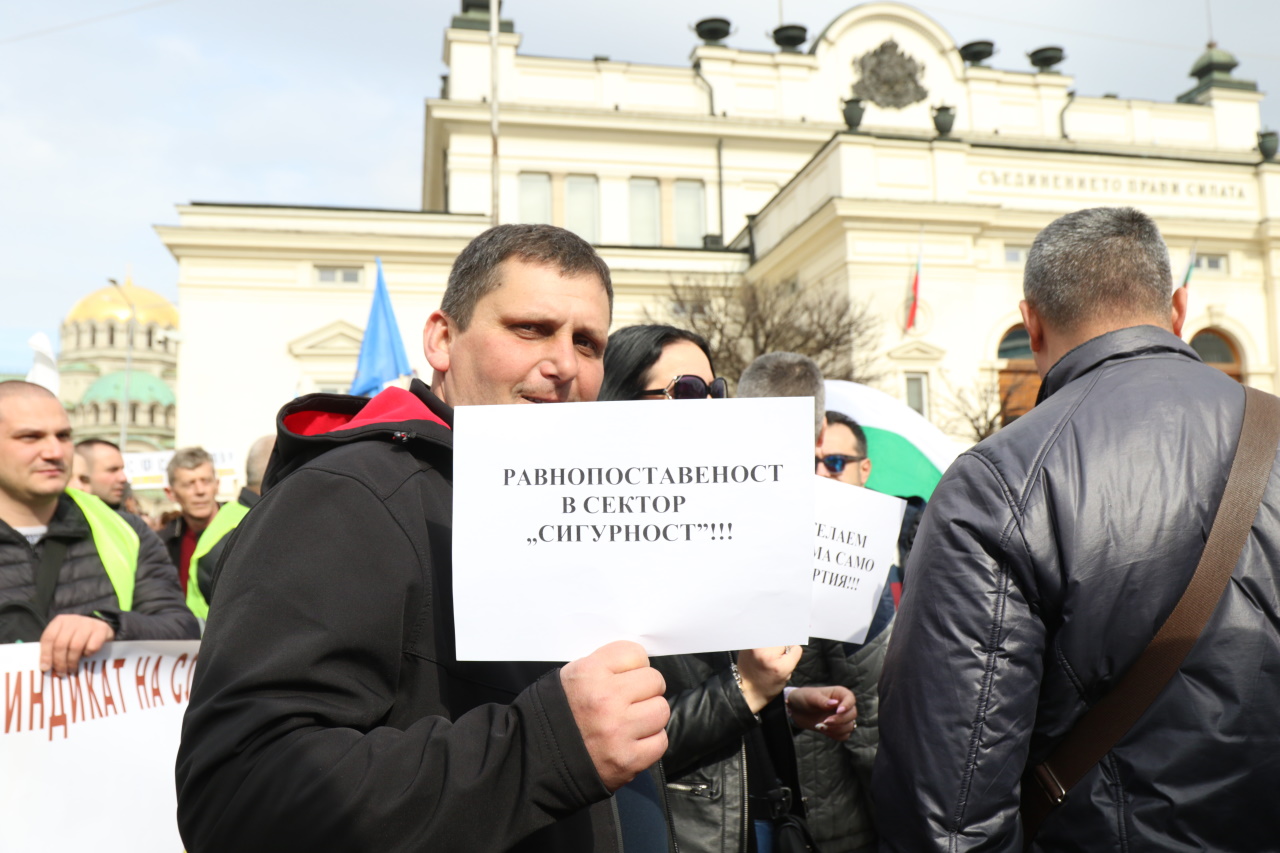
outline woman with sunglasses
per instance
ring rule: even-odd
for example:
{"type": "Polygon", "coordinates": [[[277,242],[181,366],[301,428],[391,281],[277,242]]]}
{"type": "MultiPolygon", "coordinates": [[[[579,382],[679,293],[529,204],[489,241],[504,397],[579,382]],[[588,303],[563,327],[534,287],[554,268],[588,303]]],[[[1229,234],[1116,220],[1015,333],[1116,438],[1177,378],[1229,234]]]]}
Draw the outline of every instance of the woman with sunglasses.
{"type": "Polygon", "coordinates": [[[709,345],[700,335],[668,325],[637,325],[619,329],[610,336],[604,357],[604,378],[598,400],[648,400],[722,398],[727,397],[727,385],[724,379],[714,377],[709,345]]]}
{"type": "MultiPolygon", "coordinates": [[[[681,853],[733,851],[740,853],[772,853],[772,825],[787,809],[779,796],[778,776],[791,774],[776,764],[795,764],[783,702],[777,700],[801,655],[800,646],[702,654],[652,657],[651,662],[665,677],[671,717],[667,727],[669,746],[653,777],[641,779],[619,792],[618,800],[625,838],[637,788],[653,783],[666,789],[652,792],[664,803],[681,853]],[[782,750],[778,761],[772,755],[782,750]]],[[[709,345],[700,335],[668,325],[639,325],[619,329],[609,339],[604,360],[604,379],[598,400],[653,400],[726,398],[726,380],[715,377],[709,345]]],[[[792,692],[789,704],[799,725],[814,729],[835,709],[792,692]]],[[[842,740],[848,732],[831,733],[842,740]]]]}

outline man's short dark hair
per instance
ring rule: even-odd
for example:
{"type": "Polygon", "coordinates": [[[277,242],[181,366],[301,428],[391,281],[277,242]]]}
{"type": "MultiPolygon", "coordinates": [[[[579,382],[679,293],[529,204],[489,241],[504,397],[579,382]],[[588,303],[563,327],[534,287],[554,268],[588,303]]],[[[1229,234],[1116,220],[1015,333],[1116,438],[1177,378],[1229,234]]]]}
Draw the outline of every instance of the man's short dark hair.
{"type": "Polygon", "coordinates": [[[197,446],[178,449],[170,459],[166,468],[167,481],[171,487],[178,469],[191,470],[202,466],[207,463],[214,466],[216,475],[216,466],[212,457],[204,448],[197,446]]]}
{"type": "Polygon", "coordinates": [[[1024,297],[1051,327],[1068,332],[1086,323],[1103,318],[1136,319],[1147,317],[1167,321],[1172,309],[1172,281],[1168,251],[1155,223],[1145,214],[1131,207],[1085,209],[1060,217],[1039,233],[1029,252],[1024,273],[1024,297]]]}
{"type": "Polygon", "coordinates": [[[121,448],[117,444],[109,440],[94,437],[81,440],[74,445],[74,450],[78,453],[88,462],[92,462],[96,453],[97,447],[108,447],[119,452],[121,448]]]}
{"type": "Polygon", "coordinates": [[[840,412],[834,411],[826,411],[826,417],[828,428],[835,425],[844,426],[850,430],[855,440],[855,448],[859,456],[867,457],[867,442],[864,430],[855,420],[840,412]]]}
{"type": "Polygon", "coordinates": [[[588,242],[574,233],[556,226],[537,224],[506,224],[490,228],[471,241],[458,256],[452,268],[440,309],[464,330],[469,326],[476,304],[501,284],[501,264],[510,259],[553,268],[563,277],[590,275],[598,278],[608,297],[611,315],[613,303],[613,293],[609,268],[588,242]]]}
{"type": "Polygon", "coordinates": [[[815,401],[815,439],[821,433],[825,403],[825,392],[822,371],[811,358],[796,353],[776,352],[759,356],[744,370],[739,380],[737,391],[738,397],[794,397],[813,396],[815,401]]]}
{"type": "Polygon", "coordinates": [[[597,401],[636,400],[642,399],[649,370],[661,357],[664,349],[671,343],[686,341],[693,343],[706,355],[714,377],[714,366],[709,345],[703,337],[693,332],[669,325],[657,324],[644,324],[625,327],[617,330],[609,337],[604,356],[604,377],[597,401]]]}

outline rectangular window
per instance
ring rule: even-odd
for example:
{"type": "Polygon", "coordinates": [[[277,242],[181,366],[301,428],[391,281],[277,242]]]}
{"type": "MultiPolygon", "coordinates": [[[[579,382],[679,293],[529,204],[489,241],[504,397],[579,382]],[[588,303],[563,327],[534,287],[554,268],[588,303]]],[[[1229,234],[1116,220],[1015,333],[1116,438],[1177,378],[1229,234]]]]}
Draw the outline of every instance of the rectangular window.
{"type": "Polygon", "coordinates": [[[1227,254],[1218,254],[1198,253],[1196,256],[1194,266],[1196,270],[1217,274],[1226,274],[1228,270],[1227,254]]]}
{"type": "Polygon", "coordinates": [[[346,267],[316,266],[316,279],[320,284],[335,285],[359,285],[362,280],[362,267],[346,267]]]}
{"type": "Polygon", "coordinates": [[[632,246],[658,246],[661,241],[661,219],[659,183],[657,179],[645,178],[631,178],[630,183],[630,233],[632,246]]]}
{"type": "Polygon", "coordinates": [[[1006,244],[1004,249],[1005,255],[1005,263],[1008,265],[1020,266],[1025,265],[1029,250],[1029,246],[1006,244]]]}
{"type": "Polygon", "coordinates": [[[928,377],[926,373],[905,373],[906,389],[906,401],[908,406],[923,416],[927,417],[928,377]]]}
{"type": "Polygon", "coordinates": [[[519,178],[519,206],[520,224],[550,224],[552,220],[551,184],[550,175],[545,173],[520,173],[519,178]]]}
{"type": "Polygon", "coordinates": [[[565,227],[590,243],[595,244],[599,242],[599,193],[598,180],[595,176],[583,175],[568,175],[565,180],[565,227]]]}
{"type": "Polygon", "coordinates": [[[706,227],[704,182],[693,180],[676,180],[675,185],[674,210],[675,241],[677,246],[686,247],[702,247],[706,227]]]}

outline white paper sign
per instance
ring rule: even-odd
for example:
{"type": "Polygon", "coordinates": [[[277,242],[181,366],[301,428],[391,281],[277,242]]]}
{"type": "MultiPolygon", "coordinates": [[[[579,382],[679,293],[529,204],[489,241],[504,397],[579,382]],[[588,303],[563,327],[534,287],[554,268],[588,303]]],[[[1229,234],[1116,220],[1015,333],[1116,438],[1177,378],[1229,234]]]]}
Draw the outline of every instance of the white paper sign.
{"type": "Polygon", "coordinates": [[[463,407],[455,411],[453,583],[458,658],[465,660],[571,660],[614,640],[636,640],[653,656],[802,643],[808,638],[813,494],[813,398],[782,398],[463,407]]]}
{"type": "Polygon", "coordinates": [[[0,737],[0,851],[96,851],[124,853],[171,853],[184,849],[176,825],[175,760],[199,648],[199,641],[109,643],[95,656],[83,660],[75,674],[61,679],[38,672],[39,644],[0,645],[0,686],[3,690],[3,721],[0,737]]]}
{"type": "Polygon", "coordinates": [[[897,559],[897,542],[906,504],[904,500],[823,477],[817,477],[815,518],[812,528],[812,613],[810,631],[812,637],[857,643],[864,641],[886,583],[889,569],[897,559]]]}

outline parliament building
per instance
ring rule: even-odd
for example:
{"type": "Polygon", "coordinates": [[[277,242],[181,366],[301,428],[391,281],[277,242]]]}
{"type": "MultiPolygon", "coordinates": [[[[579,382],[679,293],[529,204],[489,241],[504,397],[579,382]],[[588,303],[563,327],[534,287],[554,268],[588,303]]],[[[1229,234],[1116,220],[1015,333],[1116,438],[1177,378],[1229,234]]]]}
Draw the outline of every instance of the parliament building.
{"type": "MultiPolygon", "coordinates": [[[[1078,94],[1057,47],[1034,51],[1025,69],[991,68],[991,43],[958,44],[927,15],[900,3],[876,2],[853,7],[816,32],[780,26],[771,51],[737,49],[724,19],[700,21],[687,66],[525,56],[517,23],[503,20],[498,44],[499,222],[554,222],[593,242],[614,273],[616,328],[664,311],[674,283],[788,282],[803,288],[840,288],[877,318],[879,383],[961,441],[974,441],[957,415],[957,399],[1001,389],[1008,418],[1031,404],[1037,384],[1017,309],[1026,252],[1038,230],[1063,213],[1090,206],[1134,205],[1155,217],[1168,242],[1177,279],[1192,265],[1191,306],[1185,334],[1205,359],[1252,386],[1280,390],[1276,349],[1280,312],[1280,176],[1275,133],[1262,131],[1257,84],[1237,76],[1234,56],[1215,46],[1187,59],[1190,77],[1170,82],[1167,102],[1078,94]],[[915,322],[908,323],[916,267],[920,270],[915,322]]],[[[177,224],[156,227],[178,263],[184,342],[177,356],[177,443],[241,447],[271,429],[278,406],[302,392],[345,391],[351,382],[380,257],[410,359],[421,376],[431,376],[419,344],[424,320],[439,303],[451,264],[463,245],[491,224],[490,53],[487,2],[464,1],[442,39],[448,73],[438,96],[426,100],[420,211],[203,203],[178,206],[177,224]],[[209,391],[230,381],[235,397],[209,391]]]]}

